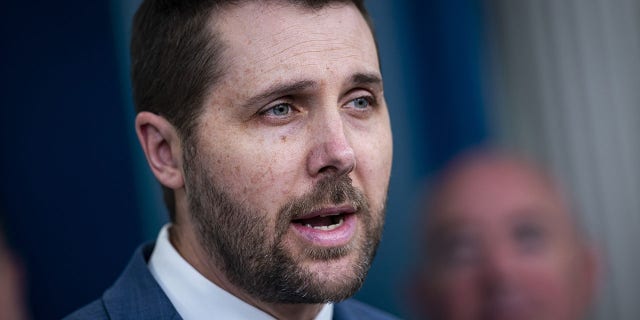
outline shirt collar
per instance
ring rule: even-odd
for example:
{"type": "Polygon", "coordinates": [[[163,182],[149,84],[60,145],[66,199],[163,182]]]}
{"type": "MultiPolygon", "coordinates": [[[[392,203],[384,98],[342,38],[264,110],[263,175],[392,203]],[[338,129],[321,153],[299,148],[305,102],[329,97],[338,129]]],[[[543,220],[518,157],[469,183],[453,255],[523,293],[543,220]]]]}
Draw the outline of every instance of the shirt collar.
{"type": "MultiPolygon", "coordinates": [[[[229,293],[204,277],[181,256],[169,241],[169,223],[161,229],[148,264],[149,270],[182,318],[188,320],[210,319],[213,314],[216,318],[233,320],[237,319],[274,320],[270,315],[229,293]]],[[[314,320],[330,320],[333,315],[333,304],[326,304],[314,320]]]]}

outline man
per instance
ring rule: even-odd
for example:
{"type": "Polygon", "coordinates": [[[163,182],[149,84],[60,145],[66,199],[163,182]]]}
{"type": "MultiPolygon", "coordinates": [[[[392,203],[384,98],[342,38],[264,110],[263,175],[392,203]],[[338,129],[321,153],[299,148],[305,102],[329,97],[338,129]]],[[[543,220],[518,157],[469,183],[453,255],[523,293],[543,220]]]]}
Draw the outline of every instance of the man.
{"type": "Polygon", "coordinates": [[[427,252],[413,299],[422,316],[441,320],[482,319],[556,320],[583,319],[594,293],[597,267],[594,253],[577,227],[566,199],[555,182],[543,172],[525,161],[494,151],[478,151],[464,155],[454,161],[439,178],[431,195],[426,216],[426,244],[427,252]]]}
{"type": "Polygon", "coordinates": [[[383,319],[388,315],[349,299],[362,285],[380,238],[391,163],[392,146],[390,126],[374,39],[361,1],[243,1],[147,0],[141,5],[134,20],[132,43],[132,74],[137,112],[135,129],[152,171],[164,188],[172,223],[162,229],[154,246],[146,246],[137,253],[119,280],[101,298],[68,318],[73,319],[383,319]]]}

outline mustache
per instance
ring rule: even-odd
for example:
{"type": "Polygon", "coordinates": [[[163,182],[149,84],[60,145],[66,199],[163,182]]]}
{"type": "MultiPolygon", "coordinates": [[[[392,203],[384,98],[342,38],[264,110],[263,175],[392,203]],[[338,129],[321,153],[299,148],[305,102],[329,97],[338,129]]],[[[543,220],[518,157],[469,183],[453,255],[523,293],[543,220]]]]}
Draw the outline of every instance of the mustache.
{"type": "Polygon", "coordinates": [[[354,207],[357,214],[369,212],[368,202],[362,192],[353,186],[351,178],[345,175],[337,177],[328,177],[321,180],[315,185],[311,191],[301,196],[288,201],[280,210],[279,215],[279,221],[287,224],[298,217],[309,212],[322,208],[322,206],[333,205],[348,204],[354,207]]]}

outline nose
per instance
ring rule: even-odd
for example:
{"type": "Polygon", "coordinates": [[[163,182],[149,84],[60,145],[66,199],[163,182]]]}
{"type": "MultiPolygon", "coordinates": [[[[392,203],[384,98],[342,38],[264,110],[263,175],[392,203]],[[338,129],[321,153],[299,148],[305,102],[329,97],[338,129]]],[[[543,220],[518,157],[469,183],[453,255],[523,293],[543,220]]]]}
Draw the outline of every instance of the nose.
{"type": "Polygon", "coordinates": [[[512,287],[515,280],[520,276],[522,276],[518,267],[518,258],[511,253],[503,246],[501,246],[485,253],[483,264],[484,286],[487,294],[498,294],[512,287]]]}
{"type": "Polygon", "coordinates": [[[348,174],[354,170],[356,166],[356,159],[354,150],[345,131],[345,126],[339,112],[335,112],[324,116],[320,119],[316,119],[312,125],[311,136],[312,145],[307,160],[307,169],[310,176],[317,177],[328,175],[340,176],[348,174]]]}

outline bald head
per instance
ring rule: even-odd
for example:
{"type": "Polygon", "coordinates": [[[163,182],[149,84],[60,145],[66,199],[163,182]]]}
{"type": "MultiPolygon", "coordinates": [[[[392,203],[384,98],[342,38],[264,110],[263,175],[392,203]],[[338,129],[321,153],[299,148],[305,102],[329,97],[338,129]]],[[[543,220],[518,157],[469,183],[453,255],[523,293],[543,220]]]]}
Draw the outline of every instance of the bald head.
{"type": "Polygon", "coordinates": [[[426,215],[427,257],[423,270],[422,283],[428,301],[429,313],[441,319],[579,319],[590,299],[593,274],[593,260],[573,217],[568,202],[558,186],[547,174],[530,163],[512,156],[495,152],[476,152],[457,159],[441,174],[432,192],[426,215]]]}
{"type": "Polygon", "coordinates": [[[538,220],[548,220],[564,235],[577,237],[579,233],[567,199],[558,184],[545,172],[533,164],[515,156],[495,151],[480,151],[464,155],[452,162],[438,178],[430,196],[427,218],[427,226],[435,231],[456,223],[467,221],[479,225],[484,221],[499,219],[514,219],[527,217],[538,220]]]}

